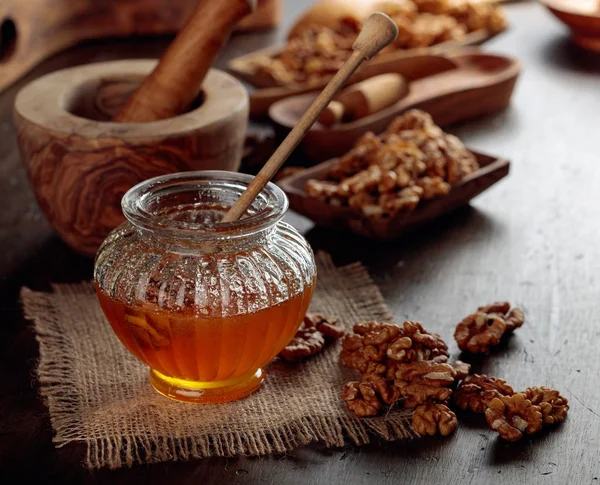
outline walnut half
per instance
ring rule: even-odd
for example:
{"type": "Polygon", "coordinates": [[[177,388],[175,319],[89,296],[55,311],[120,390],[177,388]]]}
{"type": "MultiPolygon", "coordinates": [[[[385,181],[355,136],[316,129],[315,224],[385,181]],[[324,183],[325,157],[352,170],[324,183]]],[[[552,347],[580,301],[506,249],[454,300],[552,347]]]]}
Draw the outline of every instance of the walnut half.
{"type": "Polygon", "coordinates": [[[431,361],[421,361],[408,364],[402,364],[397,366],[394,383],[404,398],[404,406],[407,408],[414,408],[428,401],[446,402],[453,392],[448,388],[454,383],[455,377],[455,371],[453,367],[446,363],[438,363],[431,361]]]}
{"type": "Polygon", "coordinates": [[[524,321],[524,314],[522,310],[518,308],[514,308],[509,311],[511,305],[507,302],[497,302],[479,308],[477,312],[466,317],[457,326],[454,335],[456,342],[461,350],[466,350],[472,353],[485,353],[489,351],[491,347],[499,344],[501,339],[506,332],[511,332],[522,325],[524,321]]]}
{"type": "Polygon", "coordinates": [[[539,406],[533,404],[527,397],[525,393],[518,393],[511,396],[505,396],[498,398],[494,398],[489,404],[485,412],[486,419],[491,429],[497,431],[502,439],[509,441],[518,441],[526,434],[532,434],[538,432],[542,427],[543,419],[541,410],[539,406]]]}
{"type": "Polygon", "coordinates": [[[550,425],[555,424],[565,420],[569,409],[568,400],[562,396],[558,391],[545,387],[531,387],[526,389],[525,394],[532,403],[540,407],[543,417],[544,425],[550,425]]]}
{"type": "Polygon", "coordinates": [[[289,344],[278,355],[286,361],[295,362],[303,360],[317,354],[323,350],[327,341],[338,339],[344,335],[344,330],[335,317],[325,317],[319,313],[307,313],[295,336],[289,344]]]}
{"type": "Polygon", "coordinates": [[[412,425],[415,431],[420,435],[428,435],[433,436],[439,433],[441,436],[446,436],[454,432],[457,427],[458,423],[456,415],[446,405],[429,402],[428,403],[418,406],[413,413],[412,421],[412,425]]]}
{"type": "Polygon", "coordinates": [[[464,410],[468,409],[475,413],[484,413],[489,403],[492,399],[504,396],[513,396],[514,390],[502,379],[476,374],[466,378],[457,388],[452,395],[454,401],[459,408],[464,410]]]}

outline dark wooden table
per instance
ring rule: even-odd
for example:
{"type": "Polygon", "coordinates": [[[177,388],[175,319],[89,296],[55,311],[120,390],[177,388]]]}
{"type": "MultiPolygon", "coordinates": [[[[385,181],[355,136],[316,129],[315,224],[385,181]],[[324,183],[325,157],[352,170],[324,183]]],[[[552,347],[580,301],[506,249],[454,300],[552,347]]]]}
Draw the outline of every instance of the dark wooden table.
{"type": "MultiPolygon", "coordinates": [[[[51,282],[90,279],[92,262],[71,252],[53,233],[36,204],[19,161],[11,115],[12,103],[19,87],[40,74],[71,65],[117,58],[158,56],[169,39],[151,39],[87,43],[48,60],[22,82],[0,95],[0,337],[0,483],[303,483],[563,483],[598,483],[600,472],[600,361],[597,350],[600,340],[600,58],[571,45],[563,28],[539,5],[527,2],[507,6],[512,29],[488,44],[487,49],[520,57],[525,67],[512,107],[507,112],[453,128],[472,148],[510,158],[513,163],[510,177],[474,201],[472,207],[455,213],[438,224],[398,242],[378,245],[311,227],[308,221],[292,214],[289,219],[305,232],[314,247],[328,249],[339,263],[362,260],[373,273],[396,317],[418,319],[450,341],[455,323],[474,307],[495,299],[507,299],[526,307],[527,323],[502,349],[473,363],[476,371],[507,378],[518,390],[530,385],[550,385],[562,391],[572,403],[569,418],[559,429],[513,445],[499,441],[480,419],[465,418],[456,434],[448,439],[422,439],[408,443],[375,442],[362,448],[327,450],[316,445],[276,457],[212,459],[91,473],[81,468],[82,447],[53,448],[48,413],[39,398],[34,370],[38,351],[33,333],[22,317],[17,293],[22,285],[46,290],[51,282]]],[[[282,32],[234,37],[222,60],[268,44],[281,37],[282,32]]],[[[287,1],[285,25],[308,3],[287,1]]]]}

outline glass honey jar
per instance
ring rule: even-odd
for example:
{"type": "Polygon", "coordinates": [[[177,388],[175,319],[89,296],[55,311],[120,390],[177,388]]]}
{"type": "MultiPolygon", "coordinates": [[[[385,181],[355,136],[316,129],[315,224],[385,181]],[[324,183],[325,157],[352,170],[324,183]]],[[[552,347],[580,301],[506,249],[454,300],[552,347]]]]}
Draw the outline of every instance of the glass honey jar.
{"type": "Polygon", "coordinates": [[[316,269],[312,250],[303,237],[282,219],[288,207],[287,198],[280,188],[271,183],[262,191],[242,219],[229,223],[219,222],[250,182],[251,176],[231,172],[206,171],[172,174],[151,179],[134,186],[122,199],[123,212],[127,220],[107,237],[96,255],[94,281],[101,306],[117,337],[133,355],[150,367],[150,382],[159,393],[180,401],[203,403],[223,402],[245,397],[260,386],[265,377],[264,366],[276,356],[294,336],[310,303],[316,280],[316,269]]]}

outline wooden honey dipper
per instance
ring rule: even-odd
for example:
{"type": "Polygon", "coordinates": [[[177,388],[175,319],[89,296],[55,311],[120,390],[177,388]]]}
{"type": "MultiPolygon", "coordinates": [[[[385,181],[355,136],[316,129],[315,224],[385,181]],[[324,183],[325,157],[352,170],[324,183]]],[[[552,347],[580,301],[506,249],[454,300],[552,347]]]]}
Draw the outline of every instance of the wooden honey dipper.
{"type": "Polygon", "coordinates": [[[398,32],[397,26],[387,15],[378,12],[371,15],[365,22],[362,29],[353,45],[353,51],[350,57],[335,75],[307,110],[296,125],[276,150],[268,161],[250,183],[240,197],[223,218],[222,222],[231,222],[240,218],[289,156],[344,84],[365,59],[369,59],[396,39],[398,32]]]}
{"type": "Polygon", "coordinates": [[[213,63],[221,48],[229,36],[236,23],[245,16],[256,9],[257,0],[200,0],[190,19],[171,44],[156,67],[131,96],[114,118],[114,122],[149,122],[169,118],[180,114],[186,110],[200,92],[203,80],[213,63]]]}

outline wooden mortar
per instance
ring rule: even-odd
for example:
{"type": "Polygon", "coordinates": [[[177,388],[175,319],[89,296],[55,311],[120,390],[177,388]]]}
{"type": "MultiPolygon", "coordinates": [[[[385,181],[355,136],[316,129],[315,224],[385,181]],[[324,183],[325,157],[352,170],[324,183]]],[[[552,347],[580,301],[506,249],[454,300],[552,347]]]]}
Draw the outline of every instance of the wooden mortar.
{"type": "Polygon", "coordinates": [[[188,112],[168,119],[146,123],[117,123],[109,121],[127,98],[157,64],[151,60],[127,60],[86,65],[58,71],[37,79],[22,89],[16,97],[14,115],[21,155],[40,206],[62,239],[75,250],[92,257],[107,234],[124,220],[120,204],[122,195],[132,186],[148,178],[172,172],[212,169],[238,170],[246,131],[249,105],[247,93],[242,84],[231,76],[218,70],[210,70],[204,81],[202,93],[188,112]]]}

